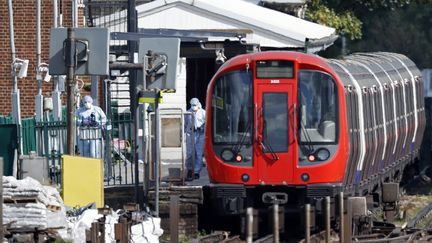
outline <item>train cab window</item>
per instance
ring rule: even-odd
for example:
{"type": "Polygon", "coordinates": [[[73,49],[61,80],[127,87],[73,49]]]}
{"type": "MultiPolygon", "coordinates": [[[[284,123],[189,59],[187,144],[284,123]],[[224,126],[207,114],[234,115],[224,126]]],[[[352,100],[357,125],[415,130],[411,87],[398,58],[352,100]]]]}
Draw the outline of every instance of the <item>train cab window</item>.
{"type": "Polygon", "coordinates": [[[300,143],[335,143],[337,138],[337,122],[338,122],[336,114],[337,104],[337,92],[335,82],[331,76],[322,72],[311,70],[300,70],[298,75],[299,105],[299,121],[300,143]]]}
{"type": "MultiPolygon", "coordinates": [[[[212,99],[212,111],[211,116],[213,148],[218,155],[226,162],[252,162],[252,133],[253,129],[252,88],[252,75],[250,71],[245,70],[229,72],[216,80],[213,90],[212,99]],[[240,153],[242,161],[235,161],[234,157],[240,153]],[[234,156],[226,156],[232,154],[234,156]]],[[[245,165],[248,163],[242,163],[245,165]]]]}
{"type": "Polygon", "coordinates": [[[288,98],[288,93],[273,93],[268,92],[263,94],[263,141],[268,147],[263,148],[265,152],[288,152],[288,106],[287,102],[288,98]]]}

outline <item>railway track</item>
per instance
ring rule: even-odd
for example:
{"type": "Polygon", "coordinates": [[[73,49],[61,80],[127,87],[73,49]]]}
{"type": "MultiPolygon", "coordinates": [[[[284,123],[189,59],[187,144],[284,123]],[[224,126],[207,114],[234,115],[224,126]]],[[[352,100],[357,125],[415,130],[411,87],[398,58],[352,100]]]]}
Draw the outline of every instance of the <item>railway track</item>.
{"type": "Polygon", "coordinates": [[[416,228],[431,228],[432,226],[432,219],[430,218],[432,211],[432,203],[430,203],[419,212],[414,219],[413,219],[407,224],[407,228],[415,229],[416,228]]]}
{"type": "MultiPolygon", "coordinates": [[[[370,229],[370,232],[362,234],[349,236],[347,234],[345,242],[372,243],[387,243],[410,242],[428,242],[432,241],[432,202],[419,211],[415,218],[401,226],[396,226],[390,223],[375,221],[370,229]]],[[[217,231],[211,234],[199,237],[191,241],[197,243],[208,243],[216,242],[233,243],[254,242],[252,243],[283,242],[315,243],[322,242],[340,242],[340,234],[332,229],[330,229],[330,233],[324,230],[301,239],[297,239],[279,240],[279,235],[275,239],[275,235],[271,234],[258,239],[251,240],[243,239],[238,235],[230,235],[229,232],[221,231],[217,231]]]]}

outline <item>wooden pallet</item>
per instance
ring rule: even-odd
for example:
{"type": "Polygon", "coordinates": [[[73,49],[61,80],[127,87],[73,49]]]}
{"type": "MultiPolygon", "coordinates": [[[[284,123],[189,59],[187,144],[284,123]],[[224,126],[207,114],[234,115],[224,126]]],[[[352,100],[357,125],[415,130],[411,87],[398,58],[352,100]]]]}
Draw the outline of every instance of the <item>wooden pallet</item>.
{"type": "Polygon", "coordinates": [[[61,207],[57,205],[49,205],[45,206],[48,207],[46,208],[54,212],[57,212],[61,210],[61,207]]]}
{"type": "Polygon", "coordinates": [[[3,198],[3,200],[4,203],[15,204],[22,204],[33,203],[37,203],[37,198],[30,198],[32,197],[26,198],[12,198],[7,197],[3,198]]]}

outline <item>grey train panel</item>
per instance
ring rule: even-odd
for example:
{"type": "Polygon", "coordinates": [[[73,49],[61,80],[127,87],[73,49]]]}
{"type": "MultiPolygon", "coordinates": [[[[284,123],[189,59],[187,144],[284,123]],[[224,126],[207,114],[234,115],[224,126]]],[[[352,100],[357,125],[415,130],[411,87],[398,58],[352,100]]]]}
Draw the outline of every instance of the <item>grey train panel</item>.
{"type": "Polygon", "coordinates": [[[346,175],[344,183],[349,187],[360,185],[371,177],[387,171],[396,166],[401,168],[418,153],[425,124],[425,118],[422,82],[420,78],[421,73],[410,59],[400,54],[379,52],[377,53],[360,53],[349,56],[344,60],[328,60],[329,64],[334,70],[345,87],[349,141],[349,161],[347,162],[346,175]]]}

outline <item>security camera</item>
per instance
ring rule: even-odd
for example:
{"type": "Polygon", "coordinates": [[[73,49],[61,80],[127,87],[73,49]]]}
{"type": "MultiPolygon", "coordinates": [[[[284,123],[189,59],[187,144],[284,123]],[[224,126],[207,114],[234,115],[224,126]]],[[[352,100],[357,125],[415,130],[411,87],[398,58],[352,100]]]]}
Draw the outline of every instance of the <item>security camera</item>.
{"type": "Polygon", "coordinates": [[[167,63],[167,59],[166,55],[160,54],[159,54],[155,56],[153,65],[148,71],[147,69],[147,74],[152,76],[157,75],[161,75],[166,73],[167,63]]]}
{"type": "Polygon", "coordinates": [[[217,50],[216,53],[216,58],[215,60],[216,64],[221,65],[226,61],[226,58],[224,54],[223,49],[219,50],[217,50]]]}
{"type": "Polygon", "coordinates": [[[216,60],[216,64],[221,65],[225,62],[225,59],[223,57],[219,56],[217,56],[215,62],[216,60]]]}
{"type": "Polygon", "coordinates": [[[50,76],[49,71],[48,69],[47,71],[43,80],[43,81],[48,82],[50,82],[51,78],[51,74],[50,76]]]}
{"type": "Polygon", "coordinates": [[[21,62],[20,63],[16,63],[17,67],[20,67],[20,70],[17,76],[19,78],[23,78],[27,77],[27,72],[28,68],[29,60],[21,60],[21,62]]]}
{"type": "Polygon", "coordinates": [[[37,76],[37,80],[41,80],[42,78],[42,73],[45,72],[45,77],[44,75],[43,81],[48,82],[51,80],[51,74],[50,76],[49,71],[48,64],[44,63],[41,63],[39,67],[39,73],[38,71],[39,75],[38,73],[39,76],[37,76]]]}

